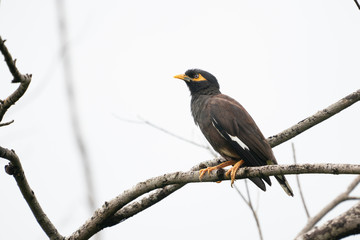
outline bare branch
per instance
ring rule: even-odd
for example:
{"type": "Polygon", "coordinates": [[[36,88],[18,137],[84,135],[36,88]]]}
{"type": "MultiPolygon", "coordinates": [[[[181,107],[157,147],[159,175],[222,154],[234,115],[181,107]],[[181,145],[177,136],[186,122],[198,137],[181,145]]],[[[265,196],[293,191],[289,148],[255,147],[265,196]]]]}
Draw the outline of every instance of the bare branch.
{"type": "MultiPolygon", "coordinates": [[[[129,218],[155,204],[174,192],[186,185],[184,184],[172,184],[174,185],[169,185],[155,191],[137,201],[135,201],[125,206],[118,211],[114,215],[104,222],[104,227],[107,227],[115,225],[129,218]]],[[[191,168],[191,171],[197,171],[208,166],[213,166],[217,165],[221,163],[222,159],[218,157],[218,158],[200,163],[191,168]]]]}
{"type": "Polygon", "coordinates": [[[234,186],[234,188],[236,191],[240,196],[245,203],[249,206],[249,203],[245,196],[244,196],[240,190],[237,186],[236,184],[232,185],[234,186]]]}
{"type": "MultiPolygon", "coordinates": [[[[199,171],[191,171],[187,172],[178,172],[162,175],[137,184],[132,188],[125,191],[112,200],[104,204],[100,209],[96,210],[93,216],[82,226],[67,239],[87,239],[105,227],[104,224],[108,218],[114,215],[118,210],[138,197],[155,189],[162,188],[167,185],[178,184],[184,184],[194,182],[199,182],[199,171]]],[[[360,174],[360,165],[344,164],[303,164],[299,165],[271,165],[259,167],[246,167],[239,169],[236,175],[236,179],[240,179],[254,177],[258,177],[274,175],[293,174],[308,174],[313,173],[336,174],[360,174]]],[[[206,175],[202,178],[202,182],[214,182],[218,181],[229,180],[229,177],[225,176],[225,172],[222,168],[218,170],[206,175]]]]}
{"type": "Polygon", "coordinates": [[[268,140],[271,146],[274,147],[296,136],[312,127],[336,114],[355,103],[360,100],[360,89],[347,96],[335,103],[307,118],[303,120],[291,127],[285,130],[280,133],[269,138],[268,140]]]}
{"type": "Polygon", "coordinates": [[[22,194],[29,206],[37,221],[41,227],[50,239],[61,239],[64,238],[60,235],[55,227],[46,215],[42,209],[34,193],[30,187],[25,176],[22,166],[18,157],[13,150],[9,150],[5,148],[0,147],[0,157],[9,160],[10,162],[5,168],[6,172],[14,177],[22,194]]]}
{"type": "Polygon", "coordinates": [[[345,199],[347,200],[360,200],[360,197],[352,197],[350,196],[345,199]]]}
{"type": "Polygon", "coordinates": [[[184,186],[186,185],[184,184],[172,184],[174,185],[169,185],[162,188],[156,190],[152,193],[145,197],[144,197],[137,201],[132,202],[128,204],[115,213],[115,214],[104,222],[103,225],[104,228],[112,226],[124,221],[151,206],[155,204],[165,198],[172,193],[178,190],[184,186]]]}
{"type": "MultiPolygon", "coordinates": [[[[303,194],[300,182],[299,177],[300,176],[296,175],[296,179],[302,202],[306,215],[309,220],[310,216],[310,215],[307,208],[303,194]]],[[[298,164],[297,163],[295,148],[294,143],[291,143],[293,155],[294,164],[298,164]]]]}
{"type": "Polygon", "coordinates": [[[297,237],[296,240],[321,240],[336,239],[340,239],[351,235],[360,233],[360,201],[357,203],[347,211],[343,213],[337,217],[327,222],[321,226],[314,228],[310,231],[297,237]]]}
{"type": "Polygon", "coordinates": [[[10,71],[14,78],[12,81],[14,83],[26,81],[25,76],[20,73],[16,66],[16,58],[14,61],[10,53],[5,45],[5,41],[7,40],[3,40],[0,36],[0,50],[2,53],[4,57],[10,71]]]}
{"type": "Polygon", "coordinates": [[[20,83],[19,87],[8,97],[4,100],[0,102],[0,122],[2,121],[3,117],[8,109],[18,101],[23,95],[27,89],[31,81],[31,79],[32,75],[27,74],[23,75],[20,73],[16,66],[16,61],[12,59],[12,57],[4,43],[6,42],[0,37],[0,50],[4,57],[10,71],[14,78],[12,81],[14,83],[20,83]]]}
{"type": "Polygon", "coordinates": [[[308,221],[304,228],[302,229],[298,235],[299,236],[311,230],[315,225],[317,223],[328,213],[338,205],[344,201],[349,200],[349,195],[353,190],[360,182],[360,176],[357,176],[347,188],[346,191],[337,196],[335,199],[328,204],[317,214],[308,220],[308,221]]]}

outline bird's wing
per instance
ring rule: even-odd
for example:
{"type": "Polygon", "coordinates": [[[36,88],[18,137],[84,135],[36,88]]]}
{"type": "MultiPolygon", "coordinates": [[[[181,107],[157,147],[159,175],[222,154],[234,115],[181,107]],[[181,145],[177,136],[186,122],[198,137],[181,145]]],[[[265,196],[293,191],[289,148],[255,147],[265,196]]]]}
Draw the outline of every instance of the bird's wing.
{"type": "MultiPolygon", "coordinates": [[[[212,98],[209,104],[210,112],[212,120],[212,124],[220,134],[223,137],[231,144],[238,155],[244,160],[246,165],[251,166],[259,166],[264,165],[277,164],[276,160],[271,148],[253,119],[239,103],[226,95],[221,94],[212,98]]],[[[286,179],[283,175],[274,176],[288,195],[293,196],[291,188],[286,179]]],[[[263,190],[262,185],[259,178],[250,179],[263,190]]],[[[261,178],[266,181],[270,185],[272,184],[268,175],[261,178]]]]}
{"type": "Polygon", "coordinates": [[[209,104],[211,117],[213,125],[224,138],[229,141],[236,151],[238,155],[242,157],[248,166],[258,166],[276,163],[275,158],[269,145],[261,132],[252,118],[242,106],[235,100],[225,95],[221,94],[213,97],[209,104]]]}

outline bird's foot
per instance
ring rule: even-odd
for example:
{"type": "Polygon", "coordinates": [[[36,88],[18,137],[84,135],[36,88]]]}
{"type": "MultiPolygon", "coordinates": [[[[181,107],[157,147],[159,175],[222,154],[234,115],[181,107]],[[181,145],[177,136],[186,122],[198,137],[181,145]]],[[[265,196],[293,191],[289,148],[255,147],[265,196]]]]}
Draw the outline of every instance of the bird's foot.
{"type": "Polygon", "coordinates": [[[236,174],[236,173],[241,166],[244,162],[245,161],[241,160],[237,162],[226,172],[225,176],[228,176],[230,173],[231,179],[231,187],[232,187],[235,180],[236,174]]]}
{"type": "Polygon", "coordinates": [[[199,179],[201,180],[206,173],[210,174],[212,171],[219,169],[218,166],[213,166],[215,167],[208,167],[204,169],[199,170],[199,179]]]}
{"type": "Polygon", "coordinates": [[[204,169],[199,170],[199,179],[201,180],[206,173],[210,174],[212,171],[220,169],[228,166],[233,165],[235,164],[236,166],[237,161],[233,160],[229,160],[229,161],[224,162],[216,166],[212,167],[208,167],[204,169]]]}

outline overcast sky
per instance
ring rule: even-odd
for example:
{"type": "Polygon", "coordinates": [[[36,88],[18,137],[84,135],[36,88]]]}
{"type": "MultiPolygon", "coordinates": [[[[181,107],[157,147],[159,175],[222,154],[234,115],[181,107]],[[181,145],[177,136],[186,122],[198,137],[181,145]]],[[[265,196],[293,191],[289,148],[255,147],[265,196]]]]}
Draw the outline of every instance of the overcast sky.
{"type": "MultiPolygon", "coordinates": [[[[80,116],[81,128],[89,153],[96,185],[96,205],[100,206],[140,181],[169,172],[186,171],[199,162],[213,158],[208,151],[175,138],[138,121],[142,118],[190,140],[206,145],[206,141],[193,122],[190,111],[190,95],[185,83],[172,77],[191,68],[201,68],[214,74],[220,82],[221,91],[238,100],[254,118],[266,137],[274,135],[358,89],[360,80],[360,12],[353,0],[341,1],[332,0],[302,1],[288,0],[258,1],[243,0],[233,1],[105,1],[79,0],[65,2],[69,37],[69,42],[78,112],[80,116]]],[[[69,235],[93,214],[88,210],[83,173],[71,126],[65,88],[56,2],[35,0],[2,0],[0,6],[0,33],[22,73],[33,73],[33,80],[26,94],[5,116],[4,121],[16,120],[12,125],[0,129],[0,146],[15,150],[21,159],[28,180],[42,206],[61,234],[69,235]]],[[[217,239],[221,238],[244,239],[259,239],[252,213],[228,182],[219,183],[190,184],[149,209],[114,227],[102,230],[102,239],[141,239],[145,237],[152,239],[217,239]]],[[[296,145],[298,163],[359,163],[360,105],[356,104],[334,117],[274,149],[278,162],[284,164],[292,164],[291,141],[296,145]]],[[[273,187],[262,193],[250,182],[251,196],[258,208],[264,239],[292,239],[306,223],[306,216],[302,207],[294,176],[287,176],[296,197],[288,197],[273,178],[273,187]]],[[[12,178],[0,170],[0,239],[44,239],[45,235],[37,223],[12,178]]],[[[301,181],[309,211],[312,216],[342,191],[355,176],[300,175],[301,181]]],[[[0,60],[0,99],[7,97],[18,85],[10,84],[11,76],[5,63],[0,60]]],[[[325,218],[327,220],[348,209],[355,202],[345,202],[325,218]]],[[[244,191],[244,183],[240,180],[235,183],[244,191]]],[[[0,158],[0,165],[4,166],[8,162],[0,158]]],[[[353,195],[360,196],[360,190],[356,188],[353,195]]]]}

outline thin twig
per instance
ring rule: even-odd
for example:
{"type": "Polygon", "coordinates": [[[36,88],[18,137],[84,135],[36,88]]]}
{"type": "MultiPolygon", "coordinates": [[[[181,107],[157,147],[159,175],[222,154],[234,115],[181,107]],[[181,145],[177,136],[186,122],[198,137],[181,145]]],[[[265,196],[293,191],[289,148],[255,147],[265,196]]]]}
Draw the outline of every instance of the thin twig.
{"type": "Polygon", "coordinates": [[[245,203],[249,206],[249,203],[245,196],[244,196],[240,190],[237,186],[236,184],[232,185],[234,186],[234,188],[236,191],[240,196],[245,203]]]}
{"type": "Polygon", "coordinates": [[[346,202],[348,200],[360,200],[360,197],[352,197],[350,196],[346,198],[346,202]]]}
{"type": "Polygon", "coordinates": [[[12,57],[10,53],[5,45],[5,40],[3,40],[0,35],[0,50],[5,59],[5,61],[13,77],[12,83],[20,83],[19,87],[8,97],[0,102],[0,122],[2,121],[3,117],[8,109],[18,101],[23,95],[26,91],[31,81],[32,76],[33,75],[29,74],[22,75],[19,71],[16,66],[16,62],[12,57]]]}
{"type": "MultiPolygon", "coordinates": [[[[297,185],[298,187],[301,199],[306,215],[309,220],[310,216],[310,215],[304,198],[300,182],[299,177],[297,174],[296,177],[297,185]]],[[[291,144],[292,148],[294,164],[297,164],[297,162],[295,148],[293,141],[291,144]]]]}
{"type": "Polygon", "coordinates": [[[15,120],[11,120],[11,121],[3,123],[0,123],[0,127],[9,125],[13,123],[14,121],[15,120]]]}
{"type": "Polygon", "coordinates": [[[20,161],[18,157],[14,151],[1,147],[0,148],[0,157],[9,160],[10,162],[5,168],[6,172],[14,177],[17,183],[22,194],[29,206],[38,223],[50,239],[59,240],[63,238],[58,232],[57,230],[45,213],[41,207],[34,193],[30,187],[28,183],[25,175],[20,161]]]}
{"type": "Polygon", "coordinates": [[[299,236],[311,230],[323,217],[338,205],[343,202],[347,200],[350,200],[349,195],[353,190],[360,182],[360,176],[357,176],[351,183],[344,192],[340,194],[323,208],[320,212],[308,220],[308,221],[304,228],[299,232],[298,236],[299,236]]]}
{"type": "Polygon", "coordinates": [[[7,40],[3,40],[0,36],[0,50],[2,53],[8,66],[9,70],[14,78],[11,82],[16,83],[26,81],[25,76],[20,73],[16,66],[16,58],[14,61],[10,53],[5,45],[5,41],[7,40]]]}

